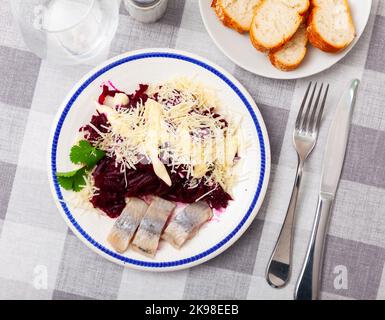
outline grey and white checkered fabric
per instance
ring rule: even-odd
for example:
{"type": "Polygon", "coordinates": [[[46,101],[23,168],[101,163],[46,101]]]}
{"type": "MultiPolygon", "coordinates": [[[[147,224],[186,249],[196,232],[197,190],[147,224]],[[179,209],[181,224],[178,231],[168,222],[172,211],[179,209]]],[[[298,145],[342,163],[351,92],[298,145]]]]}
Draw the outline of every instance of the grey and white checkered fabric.
{"type": "Polygon", "coordinates": [[[87,248],[70,232],[54,204],[47,181],[47,144],[54,115],[67,92],[91,66],[56,66],[41,60],[29,51],[17,30],[11,15],[9,0],[0,0],[0,298],[5,299],[257,299],[291,299],[309,237],[316,205],[322,157],[328,128],[341,92],[346,86],[350,78],[361,78],[361,82],[345,164],[330,226],[323,272],[321,299],[385,299],[385,293],[385,17],[385,0],[375,0],[369,23],[360,41],[344,59],[329,70],[305,80],[289,81],[271,80],[256,76],[236,66],[217,49],[204,28],[199,12],[197,0],[171,0],[166,16],[156,24],[144,25],[132,20],[122,7],[118,30],[108,55],[113,56],[130,50],[149,47],[169,47],[194,52],[213,61],[231,72],[250,92],[259,106],[267,125],[272,147],[272,175],[264,205],[250,228],[235,245],[215,259],[191,269],[172,273],[146,273],[124,268],[109,262],[87,248]],[[292,280],[286,288],[278,290],[270,288],[264,278],[265,269],[285,214],[296,169],[296,156],[291,143],[293,124],[308,80],[328,81],[332,89],[318,144],[307,164],[299,207],[294,249],[294,264],[292,280]],[[47,286],[38,279],[42,272],[46,272],[48,277],[47,286]]]}

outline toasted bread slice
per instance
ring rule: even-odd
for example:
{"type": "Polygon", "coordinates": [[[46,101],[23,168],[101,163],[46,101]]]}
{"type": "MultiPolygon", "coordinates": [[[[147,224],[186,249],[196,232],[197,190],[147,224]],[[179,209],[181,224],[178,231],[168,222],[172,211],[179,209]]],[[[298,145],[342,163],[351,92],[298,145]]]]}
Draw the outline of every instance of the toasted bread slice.
{"type": "Polygon", "coordinates": [[[294,35],[303,21],[304,21],[304,17],[308,10],[310,5],[309,0],[265,0],[261,5],[257,7],[250,29],[250,38],[252,43],[256,49],[263,52],[276,51],[285,45],[294,35]]]}
{"type": "Polygon", "coordinates": [[[346,48],[355,39],[355,29],[351,14],[349,5],[347,0],[312,0],[312,9],[309,18],[307,31],[309,40],[312,45],[326,52],[336,53],[346,48]]]}
{"type": "Polygon", "coordinates": [[[218,17],[224,25],[237,31],[240,33],[245,33],[249,31],[252,19],[255,11],[257,7],[261,4],[263,0],[213,0],[211,5],[214,9],[218,17]]]}
{"type": "Polygon", "coordinates": [[[283,71],[291,71],[297,68],[302,62],[305,57],[307,51],[307,47],[308,39],[305,24],[302,24],[296,33],[291,40],[284,45],[281,49],[275,52],[271,52],[269,55],[269,58],[272,64],[277,68],[283,71]]]}

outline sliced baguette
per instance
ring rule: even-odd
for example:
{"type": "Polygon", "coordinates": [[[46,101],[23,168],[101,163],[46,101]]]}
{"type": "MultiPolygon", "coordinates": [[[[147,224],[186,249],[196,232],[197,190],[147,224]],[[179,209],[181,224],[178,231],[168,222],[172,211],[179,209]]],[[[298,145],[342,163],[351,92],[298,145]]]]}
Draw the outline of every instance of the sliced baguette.
{"type": "Polygon", "coordinates": [[[305,57],[307,50],[308,36],[307,38],[306,27],[303,23],[299,28],[296,33],[291,40],[284,45],[280,50],[273,52],[269,53],[269,58],[272,64],[277,68],[283,71],[291,71],[297,68],[302,62],[305,57]]]}
{"type": "Polygon", "coordinates": [[[335,53],[343,50],[355,39],[355,29],[351,14],[349,5],[347,0],[312,0],[312,9],[309,18],[307,31],[309,40],[313,46],[318,48],[326,52],[335,53]]]}
{"type": "Polygon", "coordinates": [[[264,52],[276,51],[285,45],[294,35],[303,21],[304,21],[304,17],[308,10],[310,5],[309,0],[265,0],[261,5],[257,7],[250,29],[250,38],[252,43],[257,50],[264,52]]]}
{"type": "Polygon", "coordinates": [[[213,0],[211,5],[214,9],[218,17],[224,25],[237,31],[240,33],[245,33],[249,31],[251,23],[254,13],[256,9],[260,4],[264,0],[213,0]]]}

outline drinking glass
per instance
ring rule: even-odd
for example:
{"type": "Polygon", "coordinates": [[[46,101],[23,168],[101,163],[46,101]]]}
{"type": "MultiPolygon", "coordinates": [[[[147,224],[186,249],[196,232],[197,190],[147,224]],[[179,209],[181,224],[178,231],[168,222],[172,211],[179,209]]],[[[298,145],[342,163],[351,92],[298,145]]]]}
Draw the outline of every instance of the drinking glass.
{"type": "Polygon", "coordinates": [[[12,11],[27,46],[37,55],[52,62],[62,64],[73,64],[86,63],[93,60],[108,50],[111,41],[115,34],[117,28],[119,15],[119,1],[113,0],[11,0],[12,11]]]}

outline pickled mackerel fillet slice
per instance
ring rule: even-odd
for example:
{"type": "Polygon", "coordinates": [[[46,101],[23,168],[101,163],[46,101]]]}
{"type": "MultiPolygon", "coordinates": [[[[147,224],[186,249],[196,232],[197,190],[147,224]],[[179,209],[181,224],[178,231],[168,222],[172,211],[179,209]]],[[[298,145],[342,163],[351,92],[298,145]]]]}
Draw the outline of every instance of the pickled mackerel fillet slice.
{"type": "Polygon", "coordinates": [[[163,233],[162,238],[167,241],[175,247],[179,248],[188,240],[194,237],[198,231],[200,227],[212,217],[212,210],[207,203],[203,201],[198,201],[200,202],[193,203],[189,205],[182,211],[175,215],[170,222],[163,233]]]}
{"type": "Polygon", "coordinates": [[[121,253],[126,251],[133,236],[148,208],[148,205],[142,200],[138,198],[128,198],[126,206],[121,214],[117,219],[114,224],[113,228],[108,236],[107,240],[115,250],[121,253]]]}
{"type": "Polygon", "coordinates": [[[145,255],[153,258],[157,250],[160,238],[165,225],[168,218],[171,214],[175,207],[175,203],[162,199],[158,197],[154,197],[149,207],[140,224],[136,234],[133,239],[132,244],[133,249],[145,255]]]}

